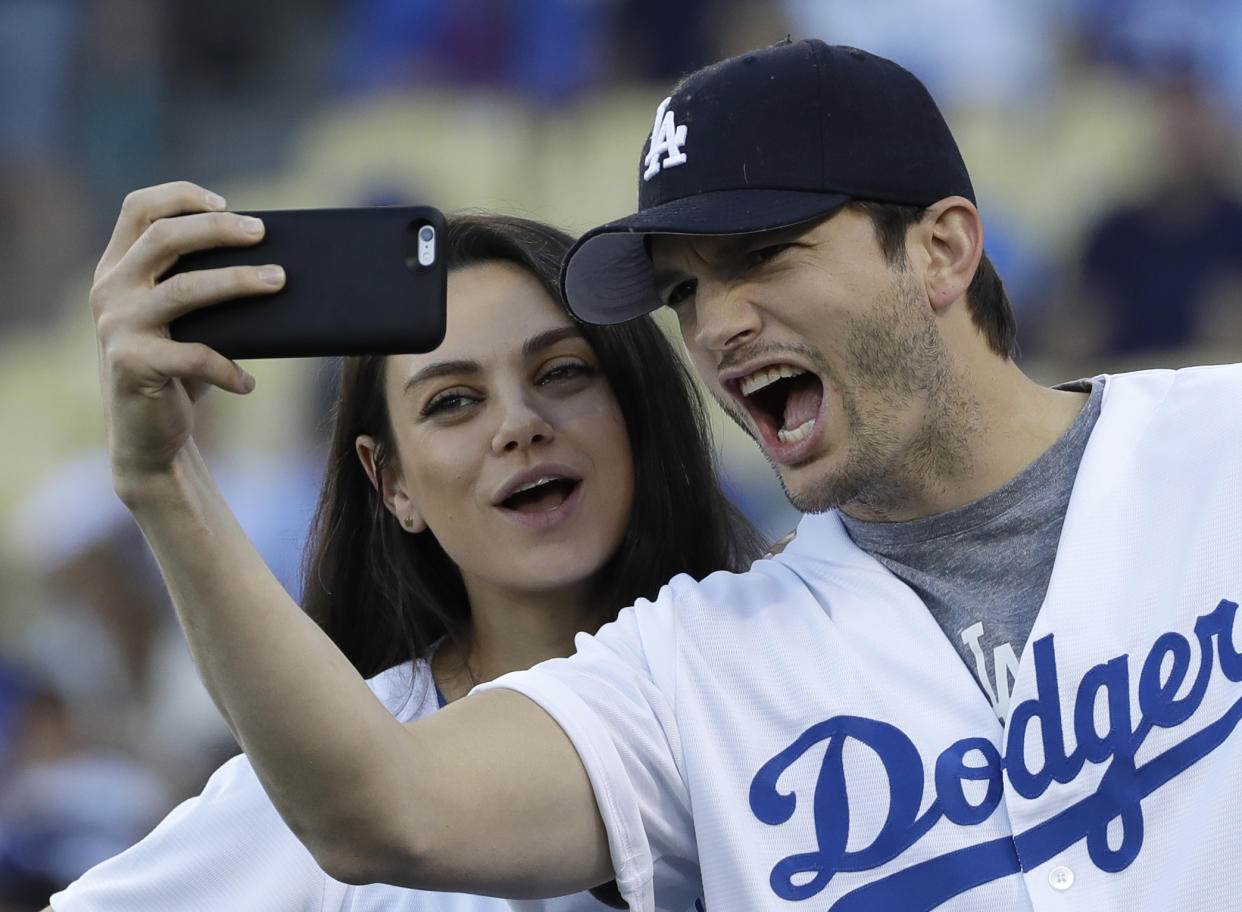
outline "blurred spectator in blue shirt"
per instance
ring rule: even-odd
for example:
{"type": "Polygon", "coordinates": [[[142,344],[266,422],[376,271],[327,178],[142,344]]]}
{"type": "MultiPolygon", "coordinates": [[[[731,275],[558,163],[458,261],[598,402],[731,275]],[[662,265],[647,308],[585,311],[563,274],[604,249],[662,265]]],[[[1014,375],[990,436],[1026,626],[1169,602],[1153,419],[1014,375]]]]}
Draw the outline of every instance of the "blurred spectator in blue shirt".
{"type": "Polygon", "coordinates": [[[549,103],[568,101],[600,79],[607,25],[608,0],[355,0],[345,5],[340,70],[341,87],[348,93],[440,84],[501,86],[549,103]]]}
{"type": "Polygon", "coordinates": [[[1096,348],[1100,354],[1124,356],[1134,352],[1169,349],[1211,341],[1209,327],[1222,323],[1220,308],[1242,309],[1242,304],[1230,302],[1229,294],[1242,280],[1242,199],[1224,176],[1229,156],[1229,134],[1194,79],[1180,76],[1165,83],[1157,94],[1155,111],[1162,158],[1161,173],[1140,199],[1122,204],[1107,212],[1087,234],[1083,247],[1080,306],[1094,308],[1102,323],[1096,348]]]}

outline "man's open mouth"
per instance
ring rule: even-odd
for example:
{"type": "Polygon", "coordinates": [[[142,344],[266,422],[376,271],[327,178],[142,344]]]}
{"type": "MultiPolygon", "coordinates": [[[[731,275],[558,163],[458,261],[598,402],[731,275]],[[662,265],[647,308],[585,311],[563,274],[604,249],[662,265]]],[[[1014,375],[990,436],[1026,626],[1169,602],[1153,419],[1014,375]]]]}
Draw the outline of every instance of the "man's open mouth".
{"type": "Polygon", "coordinates": [[[735,389],[764,440],[786,446],[795,444],[809,436],[814,428],[823,401],[823,385],[818,376],[801,368],[786,364],[774,364],[759,369],[735,381],[735,389]]]}

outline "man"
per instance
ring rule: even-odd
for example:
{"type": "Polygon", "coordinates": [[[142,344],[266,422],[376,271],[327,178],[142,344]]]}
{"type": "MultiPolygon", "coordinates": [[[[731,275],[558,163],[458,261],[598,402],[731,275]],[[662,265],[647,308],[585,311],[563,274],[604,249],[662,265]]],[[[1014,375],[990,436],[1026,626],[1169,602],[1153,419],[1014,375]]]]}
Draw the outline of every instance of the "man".
{"type": "MultiPolygon", "coordinates": [[[[989,264],[967,171],[933,100],[906,70],[863,52],[807,40],[741,56],[694,73],[659,107],[640,165],[640,212],[585,235],[562,273],[570,307],[589,320],[622,320],[663,303],[675,309],[688,351],[705,382],[762,447],[805,517],[787,550],[744,574],[674,579],[653,603],[640,602],[564,658],[502,678],[408,728],[396,724],[321,632],[284,596],[196,466],[144,469],[184,428],[148,404],[171,375],[247,392],[251,385],[234,365],[165,344],[158,284],[103,276],[95,294],[115,474],[163,567],[200,669],[282,815],[337,879],[527,896],[570,892],[614,877],[631,909],[685,909],[703,888],[708,909],[926,910],[1223,908],[1237,898],[1242,636],[1233,630],[1242,580],[1239,367],[1113,376],[1050,391],[1026,379],[1010,359],[1013,321],[989,264]]],[[[175,256],[172,233],[142,227],[167,212],[221,208],[186,196],[132,211],[118,230],[136,248],[175,256]]],[[[261,288],[259,273],[223,273],[179,309],[261,288]]],[[[240,242],[234,222],[204,219],[196,244],[240,242]]]]}
{"type": "Polygon", "coordinates": [[[561,723],[585,761],[608,830],[620,884],[654,882],[656,896],[671,890],[679,867],[699,868],[709,908],[807,907],[839,909],[1008,909],[1072,903],[1075,908],[1168,908],[1175,900],[1219,907],[1239,884],[1215,852],[1237,853],[1242,662],[1234,618],[1242,587],[1242,539],[1232,518],[1242,501],[1242,373],[1235,367],[1099,379],[1049,390],[1028,380],[1010,358],[1015,325],[999,281],[986,259],[971,184],[951,134],[921,84],[895,64],[860,51],[807,40],[741,56],[690,76],[659,108],[640,166],[639,213],[587,233],[568,258],[562,277],[570,307],[585,320],[618,321],[663,304],[673,308],[694,366],[725,409],[756,439],[805,519],[786,554],[745,577],[674,583],[653,611],[641,606],[566,662],[497,683],[529,694],[561,723]],[[639,670],[643,686],[616,686],[639,670]],[[641,861],[619,860],[619,844],[641,861]]]}

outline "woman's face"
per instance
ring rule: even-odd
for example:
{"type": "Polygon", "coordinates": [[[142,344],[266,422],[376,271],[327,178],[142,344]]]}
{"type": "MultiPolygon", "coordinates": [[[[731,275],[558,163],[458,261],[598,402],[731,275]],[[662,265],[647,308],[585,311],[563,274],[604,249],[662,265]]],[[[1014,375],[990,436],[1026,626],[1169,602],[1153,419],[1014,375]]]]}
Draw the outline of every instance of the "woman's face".
{"type": "MultiPolygon", "coordinates": [[[[442,345],[431,353],[388,357],[384,382],[397,448],[397,462],[383,473],[385,502],[407,531],[429,529],[460,569],[472,600],[485,588],[502,592],[547,592],[586,583],[618,549],[632,509],[634,484],[631,450],[621,411],[586,339],[532,275],[512,263],[490,262],[454,270],[448,277],[447,331],[442,345]]],[[[365,443],[358,446],[366,464],[365,443]]]]}

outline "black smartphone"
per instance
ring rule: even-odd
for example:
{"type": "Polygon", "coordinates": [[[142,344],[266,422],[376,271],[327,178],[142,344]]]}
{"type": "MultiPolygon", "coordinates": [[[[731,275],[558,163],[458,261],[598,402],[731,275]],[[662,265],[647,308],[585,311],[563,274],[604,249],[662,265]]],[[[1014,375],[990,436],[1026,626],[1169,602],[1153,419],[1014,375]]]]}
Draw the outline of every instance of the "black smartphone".
{"type": "Polygon", "coordinates": [[[446,223],[441,211],[429,206],[385,206],[351,208],[253,211],[241,213],[261,218],[266,226],[263,241],[249,247],[222,247],[183,255],[167,274],[236,265],[280,264],[286,271],[286,284],[280,291],[209,305],[179,317],[169,325],[174,340],[201,342],[232,359],[429,352],[444,339],[447,276],[441,244],[446,223]]]}

